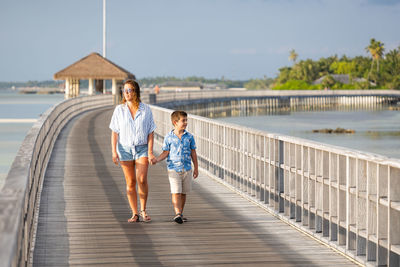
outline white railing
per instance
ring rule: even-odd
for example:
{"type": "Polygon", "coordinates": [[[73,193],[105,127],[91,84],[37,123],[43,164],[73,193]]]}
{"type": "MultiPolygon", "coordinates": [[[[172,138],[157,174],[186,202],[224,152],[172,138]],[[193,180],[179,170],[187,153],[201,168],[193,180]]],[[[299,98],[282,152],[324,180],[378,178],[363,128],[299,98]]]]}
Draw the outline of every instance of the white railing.
{"type": "MultiPolygon", "coordinates": [[[[200,168],[209,175],[262,206],[283,220],[364,264],[398,266],[400,251],[400,160],[324,144],[287,136],[273,134],[201,117],[190,114],[188,122],[188,130],[195,135],[200,168]]],[[[153,114],[157,124],[156,141],[160,143],[167,132],[173,129],[170,118],[171,110],[152,105],[153,114]]]]}
{"type": "Polygon", "coordinates": [[[40,195],[40,191],[49,158],[58,135],[67,122],[77,115],[88,110],[112,105],[112,95],[101,96],[92,96],[80,97],[67,100],[51,108],[43,114],[30,130],[24,140],[20,148],[0,191],[0,266],[27,266],[32,253],[32,243],[35,238],[35,222],[39,209],[40,195]]]}
{"type": "MultiPolygon", "coordinates": [[[[363,259],[380,265],[389,264],[395,266],[399,259],[400,247],[400,161],[289,137],[275,135],[225,123],[221,123],[198,116],[190,116],[189,129],[196,137],[201,168],[211,176],[264,206],[281,218],[309,233],[358,260],[363,259]]],[[[113,97],[100,95],[74,98],[65,101],[48,110],[34,125],[25,138],[0,191],[0,266],[24,266],[28,264],[35,233],[35,219],[37,215],[43,178],[54,143],[59,133],[66,123],[75,116],[88,110],[112,105],[113,97]]],[[[181,94],[175,93],[155,95],[142,95],[143,102],[178,102],[182,100],[239,97],[256,97],[262,95],[290,96],[291,95],[340,94],[355,95],[357,91],[319,92],[294,91],[286,92],[282,91],[250,92],[236,91],[216,92],[205,91],[181,94]]],[[[157,125],[156,139],[160,141],[167,131],[171,130],[170,110],[152,106],[157,125]]],[[[400,92],[390,91],[361,91],[366,94],[394,97],[398,97],[400,92]]]]}
{"type": "Polygon", "coordinates": [[[166,92],[160,92],[159,94],[155,95],[157,104],[161,103],[192,100],[199,99],[229,98],[242,97],[279,97],[288,96],[296,98],[297,97],[305,97],[310,96],[314,97],[321,96],[359,96],[363,97],[368,96],[391,96],[400,97],[400,90],[330,90],[326,91],[322,90],[256,90],[252,91],[232,90],[199,90],[197,91],[166,92]]]}

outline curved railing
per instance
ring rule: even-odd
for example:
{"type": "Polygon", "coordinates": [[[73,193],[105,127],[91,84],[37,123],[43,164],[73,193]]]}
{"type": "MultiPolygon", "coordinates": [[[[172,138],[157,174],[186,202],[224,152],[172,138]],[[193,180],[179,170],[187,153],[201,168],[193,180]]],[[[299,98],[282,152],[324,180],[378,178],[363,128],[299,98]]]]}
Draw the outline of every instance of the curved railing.
{"type": "MultiPolygon", "coordinates": [[[[400,250],[400,164],[398,160],[393,160],[361,152],[316,143],[300,139],[271,134],[225,123],[221,123],[198,116],[190,116],[189,127],[196,137],[201,168],[211,176],[269,210],[282,219],[360,261],[371,261],[381,265],[396,263],[400,250]]],[[[113,96],[90,96],[70,99],[63,102],[47,111],[29,131],[13,163],[0,192],[0,266],[23,266],[27,265],[35,236],[35,219],[38,213],[40,190],[49,157],[58,134],[67,122],[75,116],[88,110],[112,105],[113,96]]],[[[163,93],[157,95],[143,94],[142,98],[144,102],[159,104],[166,103],[182,104],[182,102],[215,100],[232,97],[249,99],[265,96],[283,99],[283,103],[287,103],[288,96],[294,95],[295,99],[303,96],[314,97],[329,95],[357,98],[357,91],[226,91],[214,91],[163,93]]],[[[156,137],[159,142],[170,127],[170,110],[159,107],[152,106],[157,125],[156,137]]],[[[400,92],[392,91],[362,91],[363,95],[391,97],[400,97],[400,92]]]]}
{"type": "MultiPolygon", "coordinates": [[[[197,151],[201,170],[272,213],[284,221],[363,264],[398,266],[400,251],[400,160],[335,146],[319,143],[297,138],[269,133],[193,115],[189,115],[188,130],[194,134],[198,147],[197,151]]],[[[172,127],[170,117],[172,110],[152,105],[153,113],[157,127],[155,138],[160,145],[163,137],[172,127]]],[[[175,99],[172,103],[179,106],[179,102],[175,99]]]]}
{"type": "Polygon", "coordinates": [[[35,231],[34,222],[38,212],[40,197],[40,189],[42,185],[43,178],[54,143],[59,133],[66,123],[75,116],[85,111],[101,107],[112,105],[112,99],[110,95],[106,96],[100,95],[75,98],[65,101],[53,107],[44,113],[29,131],[21,146],[5,180],[4,185],[0,191],[0,266],[26,266],[29,260],[31,245],[35,237],[35,231]]]}

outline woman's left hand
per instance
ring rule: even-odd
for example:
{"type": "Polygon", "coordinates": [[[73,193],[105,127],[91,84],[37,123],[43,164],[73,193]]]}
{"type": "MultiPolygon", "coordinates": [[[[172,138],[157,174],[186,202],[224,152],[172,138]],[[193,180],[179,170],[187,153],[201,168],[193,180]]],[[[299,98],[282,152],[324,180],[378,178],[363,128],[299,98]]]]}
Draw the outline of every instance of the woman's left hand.
{"type": "Polygon", "coordinates": [[[149,154],[148,159],[149,164],[151,165],[155,164],[156,160],[155,162],[155,156],[153,154],[149,154]]]}
{"type": "Polygon", "coordinates": [[[117,155],[116,153],[114,154],[113,152],[112,159],[115,165],[118,165],[119,161],[118,153],[117,155]]]}

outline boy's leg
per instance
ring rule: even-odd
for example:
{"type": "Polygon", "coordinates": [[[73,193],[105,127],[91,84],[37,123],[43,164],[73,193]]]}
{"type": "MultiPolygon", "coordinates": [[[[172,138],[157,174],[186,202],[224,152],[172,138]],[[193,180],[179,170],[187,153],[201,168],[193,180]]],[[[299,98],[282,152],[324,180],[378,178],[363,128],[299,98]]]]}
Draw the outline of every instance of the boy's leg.
{"type": "Polygon", "coordinates": [[[172,200],[176,216],[172,219],[177,223],[181,224],[183,223],[182,212],[182,202],[181,193],[173,193],[172,196],[172,200]]]}
{"type": "Polygon", "coordinates": [[[182,192],[181,197],[181,213],[183,213],[184,208],[186,200],[186,194],[183,194],[182,192]]]}
{"type": "Polygon", "coordinates": [[[175,214],[181,214],[182,212],[182,194],[178,193],[177,194],[173,193],[172,196],[172,201],[174,208],[175,214]]]}
{"type": "Polygon", "coordinates": [[[186,217],[183,216],[183,212],[186,200],[186,194],[181,194],[181,198],[182,206],[181,210],[182,218],[183,222],[187,222],[188,221],[186,217]]]}
{"type": "Polygon", "coordinates": [[[182,214],[182,196],[181,198],[182,192],[182,174],[171,170],[172,171],[168,171],[168,174],[170,183],[172,199],[172,203],[174,208],[175,214],[174,221],[180,224],[183,223],[182,217],[181,212],[182,214]]]}
{"type": "MultiPolygon", "coordinates": [[[[186,171],[184,177],[183,176],[182,187],[182,193],[181,201],[182,203],[181,212],[183,215],[184,205],[185,207],[187,193],[191,191],[192,187],[192,171],[186,171]]],[[[187,218],[183,218],[183,221],[187,221],[187,218]]]]}

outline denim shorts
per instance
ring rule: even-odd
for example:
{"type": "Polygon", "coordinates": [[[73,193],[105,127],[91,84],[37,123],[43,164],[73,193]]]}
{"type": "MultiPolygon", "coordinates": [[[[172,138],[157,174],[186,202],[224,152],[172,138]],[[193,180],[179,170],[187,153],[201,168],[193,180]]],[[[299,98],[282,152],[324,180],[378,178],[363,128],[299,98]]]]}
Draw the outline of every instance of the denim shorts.
{"type": "Polygon", "coordinates": [[[148,157],[148,146],[147,144],[143,145],[133,146],[124,146],[119,143],[118,143],[117,147],[117,151],[119,158],[120,161],[133,161],[138,159],[142,157],[148,157]]]}

